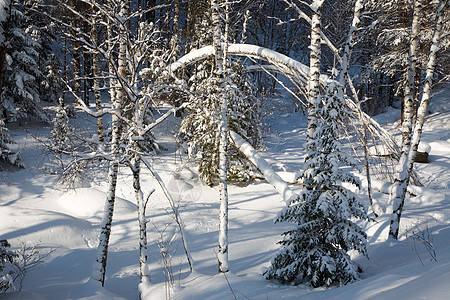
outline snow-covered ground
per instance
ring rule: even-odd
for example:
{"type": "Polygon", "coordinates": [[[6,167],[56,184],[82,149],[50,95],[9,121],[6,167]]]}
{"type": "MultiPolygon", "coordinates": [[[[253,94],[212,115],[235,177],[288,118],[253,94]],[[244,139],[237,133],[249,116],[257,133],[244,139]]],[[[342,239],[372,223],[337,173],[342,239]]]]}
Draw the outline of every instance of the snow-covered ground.
{"type": "MultiPolygon", "coordinates": [[[[167,150],[149,159],[179,205],[186,232],[188,247],[194,260],[194,271],[190,272],[169,203],[148,171],[144,169],[143,188],[145,193],[156,187],[147,207],[151,285],[145,287],[144,299],[307,299],[450,299],[450,115],[447,92],[436,97],[437,106],[426,122],[422,139],[431,145],[430,163],[417,165],[418,174],[423,185],[418,196],[407,199],[402,217],[399,241],[386,241],[391,209],[388,204],[388,195],[376,191],[373,198],[382,205],[386,213],[375,220],[361,223],[366,229],[369,237],[369,260],[363,257],[354,256],[364,271],[359,281],[342,287],[318,290],[307,286],[285,286],[264,279],[261,275],[279,246],[280,235],[290,224],[272,224],[276,214],[285,204],[274,188],[266,182],[260,181],[244,186],[230,185],[230,204],[229,255],[231,273],[217,274],[218,204],[218,189],[201,185],[192,167],[174,153],[174,144],[170,138],[172,127],[169,121],[159,128],[158,136],[167,150]],[[173,288],[168,289],[164,273],[173,276],[173,288]],[[432,249],[427,250],[421,238],[432,243],[432,249]],[[164,263],[161,249],[169,251],[164,263]],[[431,259],[434,250],[437,261],[431,259]],[[178,234],[170,244],[173,234],[178,234]]],[[[0,239],[7,239],[13,247],[37,245],[41,253],[49,253],[48,257],[26,276],[22,292],[3,295],[0,299],[110,299],[117,298],[138,299],[138,224],[130,173],[126,167],[121,167],[116,206],[107,269],[105,289],[100,289],[91,283],[87,283],[95,256],[100,221],[105,199],[105,184],[100,178],[89,180],[74,190],[67,191],[55,184],[56,177],[48,172],[48,159],[33,136],[46,136],[51,128],[33,122],[11,129],[27,169],[0,172],[0,239]]],[[[303,162],[306,120],[300,113],[280,115],[272,121],[271,130],[262,155],[285,180],[292,181],[296,172],[303,167],[303,162]]],[[[399,110],[390,110],[376,118],[392,132],[398,131],[399,110]]],[[[363,189],[358,195],[367,202],[367,193],[363,189]]]]}

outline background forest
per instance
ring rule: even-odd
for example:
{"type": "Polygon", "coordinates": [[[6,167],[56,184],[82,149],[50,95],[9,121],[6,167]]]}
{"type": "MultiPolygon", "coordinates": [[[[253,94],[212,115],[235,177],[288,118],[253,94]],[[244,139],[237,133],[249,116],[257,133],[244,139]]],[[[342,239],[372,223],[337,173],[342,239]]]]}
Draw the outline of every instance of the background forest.
{"type": "MultiPolygon", "coordinates": [[[[433,228],[425,227],[416,198],[427,203],[434,178],[420,162],[432,162],[437,175],[444,166],[433,154],[448,159],[445,144],[432,144],[436,139],[448,143],[448,125],[438,129],[432,139],[428,135],[434,126],[446,117],[450,68],[449,4],[447,0],[348,0],[245,0],[236,1],[198,0],[0,0],[0,173],[0,212],[17,222],[13,206],[28,194],[50,199],[36,206],[47,214],[54,201],[59,214],[72,216],[66,225],[75,244],[62,242],[63,232],[26,238],[30,233],[7,224],[1,232],[1,292],[25,298],[28,294],[10,292],[21,290],[31,269],[45,268],[64,256],[57,254],[60,247],[92,267],[89,274],[75,272],[77,279],[68,279],[77,298],[91,299],[120,297],[199,299],[193,294],[203,280],[211,280],[211,289],[200,297],[215,299],[215,291],[227,291],[232,299],[266,297],[274,286],[283,289],[280,293],[295,300],[297,293],[283,288],[297,286],[306,288],[300,294],[353,284],[366,277],[362,261],[370,257],[377,244],[388,241],[399,249],[405,246],[398,242],[412,236],[436,262],[436,252],[432,236],[446,220],[441,218],[433,228]],[[268,232],[260,258],[246,262],[246,248],[255,249],[255,245],[236,246],[236,229],[253,242],[260,238],[252,232],[268,232]],[[261,201],[261,212],[240,215],[246,204],[238,204],[254,192],[261,201]],[[244,280],[233,272],[233,264],[242,274],[258,274],[247,281],[254,287],[239,296],[232,285],[244,280]],[[44,180],[15,199],[15,182],[39,180],[44,180]],[[127,278],[116,287],[137,290],[110,294],[107,281],[127,278]],[[218,277],[206,267],[210,255],[227,286],[214,283],[218,277]],[[111,276],[119,263],[110,266],[111,255],[128,266],[111,276]],[[200,227],[208,231],[205,248],[198,244],[200,227]],[[39,177],[29,165],[39,156],[39,177]],[[266,295],[257,293],[262,279],[267,284],[266,295]],[[231,245],[239,250],[239,258],[229,257],[231,245]],[[436,105],[429,105],[433,94],[440,94],[436,105]],[[248,217],[249,223],[242,226],[234,220],[248,217]],[[163,273],[151,278],[156,264],[163,273]],[[129,264],[128,252],[137,257],[129,264]],[[28,244],[17,248],[22,237],[28,244]],[[82,256],[83,247],[93,250],[82,256]]],[[[436,188],[445,211],[449,196],[445,175],[436,188]]],[[[54,293],[38,290],[45,297],[62,297],[69,287],[63,286],[54,293]]],[[[390,252],[385,248],[377,254],[383,262],[390,252]]],[[[421,263],[424,253],[414,250],[421,263]]],[[[41,297],[31,289],[30,298],[41,297]]],[[[440,237],[444,241],[449,235],[446,230],[440,237]]]]}

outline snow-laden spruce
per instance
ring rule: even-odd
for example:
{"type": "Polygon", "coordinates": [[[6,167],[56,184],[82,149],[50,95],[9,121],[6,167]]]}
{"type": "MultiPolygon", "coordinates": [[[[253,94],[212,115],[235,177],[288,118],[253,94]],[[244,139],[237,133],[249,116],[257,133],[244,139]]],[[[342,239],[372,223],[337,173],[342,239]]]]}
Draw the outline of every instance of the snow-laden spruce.
{"type": "Polygon", "coordinates": [[[279,243],[283,246],[280,251],[272,260],[270,268],[265,273],[266,279],[276,279],[283,283],[295,284],[308,283],[315,287],[336,284],[345,284],[359,278],[358,267],[351,259],[347,252],[354,249],[367,257],[366,244],[366,235],[360,227],[353,222],[353,218],[367,219],[365,207],[360,201],[343,183],[350,183],[360,188],[360,180],[342,166],[357,167],[357,162],[342,151],[339,139],[339,128],[349,113],[342,90],[332,82],[327,86],[327,95],[320,96],[322,105],[315,109],[315,114],[319,116],[316,130],[312,136],[309,149],[315,149],[307,154],[305,170],[300,175],[303,181],[307,180],[311,181],[310,189],[305,189],[299,194],[291,197],[286,208],[279,213],[276,222],[288,222],[296,224],[294,228],[282,234],[286,237],[279,243]]]}
{"type": "Polygon", "coordinates": [[[4,74],[0,105],[0,113],[5,116],[7,121],[14,121],[20,118],[32,115],[46,121],[48,120],[47,115],[39,105],[40,99],[39,91],[40,87],[38,82],[42,77],[42,72],[39,66],[39,49],[42,45],[32,37],[30,18],[27,16],[25,7],[18,1],[13,1],[11,8],[12,10],[9,22],[9,29],[5,34],[8,42],[5,57],[4,74]]]}

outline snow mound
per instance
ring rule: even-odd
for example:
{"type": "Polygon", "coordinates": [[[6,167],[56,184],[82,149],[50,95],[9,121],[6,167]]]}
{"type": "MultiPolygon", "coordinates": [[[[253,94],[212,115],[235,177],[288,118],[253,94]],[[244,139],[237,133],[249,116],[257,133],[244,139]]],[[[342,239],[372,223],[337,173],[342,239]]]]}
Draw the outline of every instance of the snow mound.
{"type": "Polygon", "coordinates": [[[430,153],[431,149],[431,148],[430,144],[427,143],[423,141],[420,141],[419,145],[418,146],[418,150],[416,151],[426,153],[430,153]]]}
{"type": "Polygon", "coordinates": [[[70,298],[74,299],[85,300],[126,300],[126,299],[115,294],[100,286],[99,283],[90,280],[79,288],[71,293],[70,298]]]}
{"type": "Polygon", "coordinates": [[[44,245],[47,247],[82,247],[86,246],[90,247],[95,244],[97,232],[93,228],[90,222],[69,215],[64,213],[33,208],[24,209],[17,207],[5,207],[1,209],[3,214],[0,224],[0,236],[9,241],[14,245],[19,245],[23,243],[29,246],[38,245],[44,245]],[[27,224],[24,226],[18,226],[21,224],[27,224]]]}
{"type": "MultiPolygon", "coordinates": [[[[74,216],[83,217],[89,217],[100,216],[103,212],[106,197],[106,193],[92,188],[80,188],[75,190],[71,190],[62,195],[57,201],[58,204],[74,216]]],[[[116,197],[115,210],[126,212],[133,212],[137,209],[136,205],[122,198],[116,197]]]]}
{"type": "Polygon", "coordinates": [[[47,298],[36,293],[27,291],[19,291],[15,292],[8,292],[7,294],[3,294],[2,299],[15,300],[46,300],[47,298]]]}

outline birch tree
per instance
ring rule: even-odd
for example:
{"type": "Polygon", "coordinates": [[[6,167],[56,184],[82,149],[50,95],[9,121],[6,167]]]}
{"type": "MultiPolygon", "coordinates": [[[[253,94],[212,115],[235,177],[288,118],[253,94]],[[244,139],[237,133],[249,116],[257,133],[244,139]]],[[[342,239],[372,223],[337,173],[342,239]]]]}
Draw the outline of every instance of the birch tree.
{"type": "Polygon", "coordinates": [[[406,160],[408,151],[411,146],[411,136],[413,121],[413,117],[414,113],[413,108],[414,98],[416,69],[419,34],[419,22],[422,9],[423,9],[422,0],[414,0],[413,18],[411,28],[411,39],[409,45],[409,50],[407,70],[407,81],[404,88],[403,99],[402,129],[402,145],[399,162],[398,163],[399,169],[403,166],[406,160]]]}
{"type": "MultiPolygon", "coordinates": [[[[316,0],[311,3],[310,8],[312,12],[311,20],[310,51],[308,85],[307,91],[308,109],[307,141],[308,142],[312,141],[317,124],[316,106],[317,108],[320,92],[321,55],[321,31],[322,22],[321,19],[321,10],[324,0],[316,0]]],[[[308,143],[306,150],[306,155],[305,162],[311,159],[310,154],[315,151],[313,143],[308,143]]],[[[303,182],[306,188],[307,189],[311,189],[310,183],[311,185],[312,178],[306,178],[303,182]]]]}
{"type": "Polygon", "coordinates": [[[393,214],[390,222],[389,237],[396,239],[398,239],[400,221],[405,201],[406,192],[414,165],[414,160],[420,140],[429,102],[431,97],[431,91],[433,78],[436,66],[437,53],[440,49],[441,30],[443,25],[445,8],[448,4],[448,0],[440,0],[438,6],[435,17],[435,25],[432,37],[432,42],[428,58],[426,73],[425,82],[422,94],[422,98],[418,109],[417,116],[411,140],[411,145],[408,150],[408,154],[406,159],[403,164],[399,177],[395,182],[390,196],[390,200],[393,204],[393,214]]]}
{"type": "Polygon", "coordinates": [[[225,25],[222,19],[224,16],[221,6],[217,0],[211,0],[211,14],[213,30],[213,46],[215,51],[214,55],[215,63],[215,74],[218,78],[218,83],[222,82],[222,89],[224,89],[219,97],[220,104],[219,131],[218,129],[219,141],[219,186],[220,200],[219,223],[219,238],[218,261],[218,266],[219,272],[224,273],[229,272],[228,253],[228,201],[227,170],[228,122],[227,112],[228,108],[226,83],[223,82],[226,81],[227,61],[227,52],[226,54],[228,39],[228,13],[229,5],[227,1],[225,3],[225,25]]]}
{"type": "MultiPolygon", "coordinates": [[[[74,37],[84,47],[108,63],[108,73],[111,108],[96,105],[96,109],[92,110],[71,87],[67,85],[74,95],[79,109],[98,119],[107,114],[111,115],[111,137],[105,136],[105,142],[95,141],[96,147],[88,147],[92,151],[86,154],[82,151],[69,153],[73,160],[66,169],[76,168],[78,162],[106,161],[108,165],[107,182],[108,180],[104,214],[100,225],[101,229],[97,253],[90,280],[97,281],[103,286],[105,282],[108,249],[114,211],[119,165],[128,165],[133,175],[133,188],[138,209],[137,211],[139,227],[139,272],[142,285],[150,281],[147,259],[147,227],[146,207],[150,195],[145,195],[141,183],[141,168],[142,156],[152,148],[147,145],[153,145],[150,131],[177,110],[172,110],[154,122],[148,119],[156,98],[179,87],[178,83],[169,82],[164,63],[170,61],[171,52],[163,47],[169,43],[156,25],[146,22],[138,22],[136,30],[132,32],[129,27],[131,18],[139,18],[142,14],[141,10],[130,12],[129,1],[123,1],[119,3],[103,3],[87,0],[85,2],[91,6],[94,14],[87,17],[69,6],[64,6],[86,22],[95,23],[93,18],[103,19],[100,26],[105,26],[106,40],[99,43],[95,28],[89,32],[78,31],[74,37]],[[151,67],[144,68],[145,64],[151,67]]],[[[59,22],[68,27],[70,23],[59,22]]]]}
{"type": "MultiPolygon", "coordinates": [[[[100,89],[100,77],[99,54],[95,50],[92,54],[92,65],[93,85],[94,95],[96,107],[96,111],[99,112],[102,108],[100,89]]],[[[98,34],[97,21],[98,17],[95,11],[95,6],[91,3],[91,34],[94,45],[98,45],[99,41],[98,34]]],[[[97,118],[97,130],[98,140],[101,144],[104,142],[103,123],[103,119],[101,116],[97,118]]]]}
{"type": "MultiPolygon", "coordinates": [[[[115,93],[115,98],[111,100],[115,112],[112,116],[112,124],[111,153],[112,159],[109,164],[108,173],[108,187],[103,217],[101,223],[101,229],[98,248],[97,246],[97,256],[93,268],[91,279],[98,281],[104,286],[106,270],[108,249],[116,196],[116,191],[120,153],[120,145],[122,130],[122,125],[119,116],[123,115],[123,107],[125,100],[125,93],[124,89],[119,87],[115,93]]],[[[125,30],[127,26],[126,21],[128,17],[129,13],[128,1],[122,1],[118,18],[122,22],[118,24],[119,32],[119,52],[117,64],[117,72],[116,74],[119,78],[119,82],[122,82],[127,74],[127,43],[125,30]]],[[[116,89],[116,87],[111,88],[116,89]]]]}

